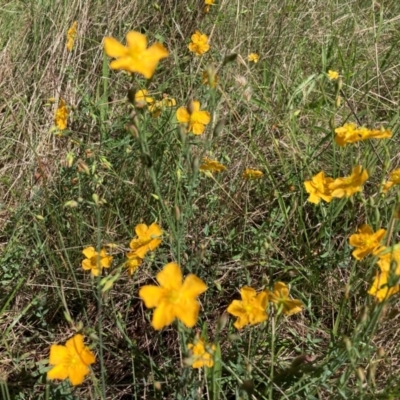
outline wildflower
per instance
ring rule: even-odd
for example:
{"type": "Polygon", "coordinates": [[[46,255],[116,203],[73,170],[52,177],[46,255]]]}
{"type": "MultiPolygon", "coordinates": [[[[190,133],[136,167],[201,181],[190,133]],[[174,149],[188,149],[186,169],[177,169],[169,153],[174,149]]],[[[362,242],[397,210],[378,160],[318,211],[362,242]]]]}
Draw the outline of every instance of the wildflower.
{"type": "Polygon", "coordinates": [[[351,176],[337,178],[333,182],[329,184],[329,188],[331,191],[331,197],[341,198],[345,196],[348,197],[352,196],[354,193],[362,191],[362,184],[369,178],[367,171],[360,165],[353,168],[351,176]]]}
{"type": "Polygon", "coordinates": [[[105,249],[101,249],[100,253],[96,252],[94,247],[89,247],[85,248],[82,252],[86,258],[82,262],[82,268],[85,270],[91,270],[92,275],[97,276],[99,275],[103,268],[109,268],[111,264],[113,257],[108,255],[105,249]]]}
{"type": "Polygon", "coordinates": [[[384,183],[382,190],[383,193],[387,193],[389,189],[393,187],[395,185],[400,185],[400,168],[395,170],[394,170],[390,173],[388,181],[384,183]]]}
{"type": "Polygon", "coordinates": [[[289,290],[286,284],[282,282],[278,282],[274,284],[272,292],[267,290],[268,299],[275,304],[278,310],[282,310],[283,313],[288,316],[301,312],[303,307],[303,303],[299,300],[294,300],[289,298],[289,290]]]}
{"type": "Polygon", "coordinates": [[[58,107],[55,114],[55,124],[60,130],[64,130],[67,128],[68,112],[65,101],[62,99],[60,99],[58,107]]]}
{"type": "Polygon", "coordinates": [[[250,53],[248,56],[248,61],[251,62],[257,63],[259,60],[259,55],[255,53],[250,53]]]}
{"type": "Polygon", "coordinates": [[[192,42],[190,43],[188,47],[190,51],[194,53],[198,56],[200,56],[209,51],[210,47],[208,43],[208,36],[199,32],[197,29],[194,34],[191,37],[192,42]]]}
{"type": "Polygon", "coordinates": [[[369,225],[365,224],[358,229],[358,233],[352,234],[349,238],[349,245],[357,248],[351,253],[357,260],[361,260],[365,257],[370,254],[375,254],[380,246],[380,243],[384,237],[386,233],[386,229],[380,229],[374,233],[372,229],[369,225]]]}
{"type": "Polygon", "coordinates": [[[88,366],[95,362],[95,357],[88,347],[85,347],[83,340],[83,336],[81,334],[77,334],[66,342],[65,346],[53,344],[50,349],[50,354],[49,361],[50,365],[55,365],[52,369],[47,372],[47,378],[51,380],[56,379],[64,380],[68,378],[73,386],[79,385],[83,382],[84,378],[90,371],[88,366]]]}
{"type": "Polygon", "coordinates": [[[199,135],[203,133],[205,129],[205,125],[209,124],[211,118],[209,112],[200,110],[200,101],[192,101],[188,108],[182,106],[177,110],[176,115],[178,121],[187,125],[186,132],[191,132],[192,131],[194,135],[199,135]]]}
{"type": "Polygon", "coordinates": [[[392,137],[392,132],[388,129],[379,129],[371,130],[365,127],[358,127],[353,123],[346,123],[341,127],[335,129],[336,136],[335,137],[335,142],[340,146],[345,146],[348,144],[369,139],[381,139],[388,138],[392,137]]]}
{"type": "Polygon", "coordinates": [[[208,289],[206,284],[199,278],[193,274],[188,275],[182,283],[182,275],[180,267],[177,263],[172,262],[167,264],[162,271],[157,274],[156,278],[160,286],[148,285],[142,287],[139,292],[139,297],[144,301],[146,308],[155,308],[152,320],[152,325],[154,329],[159,330],[166,326],[171,324],[176,318],[183,322],[188,328],[192,328],[197,322],[200,306],[197,297],[208,289]]]}
{"type": "Polygon", "coordinates": [[[205,6],[204,8],[204,12],[207,13],[210,11],[210,6],[213,5],[215,0],[205,0],[204,2],[205,6]]]}
{"type": "Polygon", "coordinates": [[[334,70],[329,70],[327,74],[329,79],[332,81],[340,79],[339,78],[339,72],[334,70]]]}
{"type": "Polygon", "coordinates": [[[397,284],[389,286],[388,281],[392,279],[389,278],[389,272],[379,272],[375,277],[372,285],[368,292],[370,295],[374,296],[381,302],[396,293],[400,291],[400,286],[397,284]]]}
{"type": "Polygon", "coordinates": [[[128,253],[128,259],[136,256],[143,259],[148,251],[154,251],[161,243],[161,239],[162,231],[160,227],[157,223],[152,223],[149,227],[145,224],[138,224],[135,228],[135,232],[138,238],[132,239],[129,245],[132,251],[133,252],[128,253]]]}
{"type": "Polygon", "coordinates": [[[308,201],[315,204],[319,204],[321,199],[328,203],[332,201],[331,191],[328,186],[335,180],[329,177],[325,177],[325,173],[322,171],[316,175],[312,177],[312,180],[303,182],[305,187],[306,192],[310,194],[308,201]]]}
{"type": "Polygon", "coordinates": [[[207,85],[212,88],[215,88],[217,83],[218,83],[219,78],[215,71],[210,71],[207,69],[202,72],[202,83],[203,85],[207,85]]]}
{"type": "Polygon", "coordinates": [[[134,272],[138,269],[142,261],[143,260],[139,257],[133,252],[131,252],[127,253],[127,255],[128,260],[124,264],[128,271],[129,276],[132,276],[134,272]]]}
{"type": "Polygon", "coordinates": [[[254,289],[246,286],[240,290],[242,300],[233,300],[227,309],[227,312],[236,317],[238,317],[234,325],[238,330],[249,324],[252,325],[258,324],[266,320],[268,316],[266,309],[268,298],[268,294],[264,291],[260,292],[258,295],[254,289]]]}
{"type": "Polygon", "coordinates": [[[107,56],[117,58],[109,64],[112,69],[123,70],[130,72],[135,72],[143,75],[146,79],[150,79],[153,75],[158,63],[161,59],[166,58],[169,54],[166,48],[160,43],[155,43],[147,49],[147,39],[145,35],[135,31],[129,31],[126,37],[127,46],[124,46],[115,39],[111,37],[106,37],[104,40],[104,48],[107,56]]]}
{"type": "Polygon", "coordinates": [[[66,47],[68,51],[72,51],[73,48],[76,35],[77,25],[77,21],[75,21],[67,32],[67,42],[66,47]]]}
{"type": "Polygon", "coordinates": [[[246,168],[242,176],[242,178],[250,180],[262,178],[263,174],[263,172],[259,170],[246,168]]]}
{"type": "Polygon", "coordinates": [[[188,344],[188,348],[191,354],[191,363],[193,368],[200,368],[204,366],[211,368],[214,364],[213,354],[216,350],[216,346],[208,344],[201,338],[197,338],[194,344],[188,344]]]}
{"type": "Polygon", "coordinates": [[[209,171],[210,172],[221,172],[227,169],[226,168],[226,167],[217,161],[215,160],[211,160],[207,158],[203,158],[203,161],[199,168],[200,171],[203,172],[209,171]]]}
{"type": "Polygon", "coordinates": [[[386,272],[393,271],[396,275],[400,275],[400,250],[399,243],[391,248],[387,248],[386,246],[382,246],[377,250],[376,250],[375,254],[379,259],[377,263],[381,271],[382,272],[386,272]]]}
{"type": "Polygon", "coordinates": [[[148,91],[145,89],[141,89],[136,92],[134,96],[135,107],[139,108],[143,108],[147,105],[150,105],[154,103],[155,101],[152,97],[148,95],[148,91]]]}
{"type": "Polygon", "coordinates": [[[176,104],[176,100],[165,95],[163,99],[161,101],[157,101],[152,104],[148,106],[148,108],[153,118],[157,118],[161,113],[163,108],[170,107],[174,107],[176,104]]]}

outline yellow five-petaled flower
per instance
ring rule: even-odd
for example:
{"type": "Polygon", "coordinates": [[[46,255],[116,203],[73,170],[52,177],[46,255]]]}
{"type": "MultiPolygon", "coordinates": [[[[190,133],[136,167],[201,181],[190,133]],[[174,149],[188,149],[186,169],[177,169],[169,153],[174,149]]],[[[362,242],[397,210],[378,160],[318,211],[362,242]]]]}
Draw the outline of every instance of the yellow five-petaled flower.
{"type": "Polygon", "coordinates": [[[186,132],[192,132],[196,135],[199,135],[203,133],[205,129],[205,125],[209,124],[211,119],[209,112],[207,111],[200,110],[200,101],[192,101],[187,108],[182,106],[177,110],[176,115],[178,122],[186,125],[186,132]]]}
{"type": "Polygon", "coordinates": [[[248,56],[248,61],[251,62],[257,63],[259,60],[259,55],[256,53],[250,53],[248,56]]]}
{"type": "Polygon", "coordinates": [[[52,380],[55,379],[64,380],[68,378],[73,386],[83,383],[84,378],[90,371],[88,366],[95,362],[95,357],[88,347],[84,345],[83,337],[81,334],[77,334],[66,342],[65,346],[55,344],[51,346],[50,351],[49,364],[55,366],[47,372],[47,378],[52,380]]]}
{"type": "Polygon", "coordinates": [[[145,35],[135,31],[129,31],[126,37],[127,46],[124,46],[115,39],[111,37],[106,37],[104,40],[104,45],[105,53],[110,57],[117,58],[109,64],[112,69],[118,69],[130,72],[135,72],[143,75],[146,79],[150,79],[154,73],[158,63],[161,59],[166,58],[169,54],[166,48],[160,43],[155,43],[147,49],[147,39],[145,35]]]}
{"type": "Polygon", "coordinates": [[[241,329],[246,325],[253,325],[258,324],[266,320],[268,316],[266,309],[268,302],[268,296],[266,292],[262,291],[257,295],[255,289],[245,286],[240,291],[242,300],[233,300],[226,311],[237,318],[234,325],[237,329],[241,329]]]}
{"type": "Polygon", "coordinates": [[[361,260],[365,257],[370,254],[377,254],[381,245],[381,241],[382,241],[386,233],[386,229],[380,229],[375,233],[370,226],[365,224],[359,228],[357,233],[353,234],[349,237],[349,244],[355,248],[352,254],[357,260],[361,260]]]}
{"type": "Polygon", "coordinates": [[[268,296],[268,300],[275,304],[279,314],[281,312],[288,316],[301,312],[303,307],[303,303],[299,300],[291,299],[289,296],[289,289],[285,283],[281,282],[274,283],[273,291],[267,291],[268,296]]]}
{"type": "Polygon", "coordinates": [[[217,173],[226,170],[226,167],[222,164],[215,160],[212,160],[205,157],[204,159],[203,157],[203,161],[199,168],[200,171],[205,173],[206,172],[215,172],[217,173]]]}
{"type": "Polygon", "coordinates": [[[214,364],[214,353],[217,346],[206,343],[202,338],[197,337],[193,344],[188,344],[188,348],[191,354],[191,364],[193,368],[200,368],[204,366],[211,368],[214,364]]]}
{"type": "Polygon", "coordinates": [[[129,245],[132,251],[128,254],[128,258],[138,257],[143,259],[148,251],[154,251],[161,243],[162,231],[160,227],[157,223],[152,223],[149,227],[145,224],[139,224],[135,227],[135,231],[137,238],[132,239],[129,245]]]}
{"type": "Polygon", "coordinates": [[[99,254],[94,247],[91,246],[86,248],[82,252],[87,258],[82,261],[82,268],[85,270],[90,270],[93,276],[97,276],[101,273],[103,268],[109,268],[111,264],[113,257],[108,255],[105,249],[101,249],[99,254]]]}
{"type": "Polygon", "coordinates": [[[152,320],[152,325],[154,329],[159,330],[166,326],[170,325],[175,319],[181,320],[186,327],[191,328],[197,323],[200,306],[197,297],[208,289],[206,284],[199,278],[193,274],[189,274],[182,283],[182,271],[177,263],[172,262],[166,265],[163,270],[158,273],[156,278],[160,286],[148,285],[143,286],[139,291],[139,297],[144,301],[146,308],[155,308],[152,320]]]}
{"type": "Polygon", "coordinates": [[[191,40],[192,40],[188,47],[190,51],[194,53],[198,56],[200,56],[209,51],[210,47],[208,43],[208,36],[196,30],[194,34],[191,36],[191,40]]]}

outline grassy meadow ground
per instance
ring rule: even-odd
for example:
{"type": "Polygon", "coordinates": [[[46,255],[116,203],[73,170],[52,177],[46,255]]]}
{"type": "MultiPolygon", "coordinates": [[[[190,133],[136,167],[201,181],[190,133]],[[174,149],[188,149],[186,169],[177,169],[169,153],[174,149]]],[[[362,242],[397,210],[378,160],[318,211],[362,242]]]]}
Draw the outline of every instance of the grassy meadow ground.
{"type": "Polygon", "coordinates": [[[217,0],[206,15],[203,0],[102,0],[36,1],[0,0],[0,399],[400,399],[399,301],[396,295],[381,303],[367,293],[377,270],[374,256],[357,262],[347,239],[364,223],[387,229],[386,244],[399,243],[399,223],[394,212],[399,200],[396,187],[383,196],[380,185],[399,164],[400,1],[396,0],[217,0]],[[171,261],[179,262],[185,275],[193,273],[205,281],[209,289],[200,297],[201,311],[194,330],[175,323],[157,332],[150,324],[153,311],[146,309],[137,292],[142,285],[155,283],[155,274],[171,261]],[[259,291],[281,281],[290,284],[291,295],[305,304],[302,312],[286,318],[270,309],[269,319],[261,325],[237,330],[225,311],[233,299],[240,299],[239,289],[247,285],[259,291]],[[145,32],[150,43],[162,42],[171,54],[160,62],[150,83],[139,75],[111,70],[102,45],[105,36],[112,36],[124,44],[127,31],[145,32]],[[81,386],[73,387],[66,381],[46,381],[50,345],[63,344],[79,331],[97,358],[81,386]],[[361,194],[316,205],[308,202],[303,183],[322,170],[331,177],[346,176],[356,164],[363,164],[370,176],[361,194]],[[131,278],[123,265],[136,224],[156,222],[163,228],[163,244],[148,255],[131,278]],[[347,122],[392,129],[392,139],[363,141],[340,148],[334,141],[334,129],[347,122]],[[195,99],[212,115],[204,135],[185,135],[175,119],[176,109],[195,99]],[[103,275],[117,278],[106,292],[101,278],[94,278],[81,268],[85,246],[106,247],[114,259],[103,275]],[[214,367],[197,370],[188,365],[188,346],[197,331],[219,346],[214,367]],[[126,94],[146,87],[158,99],[164,93],[176,99],[176,107],[164,109],[157,119],[144,110],[134,110],[126,94]],[[198,29],[209,36],[210,50],[199,58],[188,50],[191,35],[198,29]],[[69,109],[68,128],[61,133],[52,128],[59,98],[64,98],[69,109]],[[197,171],[204,154],[226,165],[226,171],[208,176],[197,171]],[[202,72],[209,64],[219,69],[216,89],[202,84],[202,72]],[[66,32],[75,20],[79,24],[73,52],[66,51],[66,32]],[[257,168],[265,174],[259,180],[243,180],[244,168],[257,168]],[[341,72],[342,89],[327,77],[328,69],[341,72]],[[258,64],[246,60],[252,52],[260,54],[258,64]],[[224,64],[223,60],[230,54],[238,55],[224,64]]]}

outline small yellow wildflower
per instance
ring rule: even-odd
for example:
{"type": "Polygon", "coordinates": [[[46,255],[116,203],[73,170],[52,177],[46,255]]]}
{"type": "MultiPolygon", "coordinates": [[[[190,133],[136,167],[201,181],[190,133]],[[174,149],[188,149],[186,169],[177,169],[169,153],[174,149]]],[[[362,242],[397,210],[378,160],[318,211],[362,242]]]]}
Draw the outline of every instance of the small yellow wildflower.
{"type": "Polygon", "coordinates": [[[160,227],[157,223],[152,223],[149,227],[145,224],[138,224],[135,228],[135,232],[138,238],[132,239],[129,245],[132,251],[133,252],[128,253],[127,257],[132,258],[136,256],[143,259],[148,251],[154,251],[161,243],[161,239],[162,231],[160,227]]]}
{"type": "Polygon", "coordinates": [[[303,182],[305,187],[306,192],[310,194],[308,201],[312,203],[317,204],[322,200],[329,203],[332,199],[331,191],[328,186],[335,180],[329,177],[325,177],[325,173],[322,171],[316,175],[312,177],[312,180],[303,182]]]}
{"type": "Polygon", "coordinates": [[[205,129],[205,125],[209,124],[211,118],[209,112],[200,110],[200,101],[192,101],[188,108],[182,106],[177,110],[176,115],[178,122],[185,124],[187,125],[186,132],[192,132],[196,135],[199,135],[203,133],[205,129]]]}
{"type": "Polygon", "coordinates": [[[354,193],[362,191],[362,186],[369,176],[367,171],[360,165],[353,168],[351,176],[337,178],[333,182],[329,184],[329,188],[331,191],[331,196],[339,198],[352,196],[354,193]]]}
{"type": "Polygon", "coordinates": [[[155,101],[152,97],[148,95],[148,91],[145,89],[141,89],[136,92],[134,96],[135,103],[135,107],[139,108],[143,108],[147,105],[150,105],[154,103],[155,101]]]}
{"type": "Polygon", "coordinates": [[[251,62],[257,63],[259,60],[259,55],[256,53],[250,53],[248,56],[248,61],[251,62]]]}
{"type": "Polygon", "coordinates": [[[75,21],[70,28],[67,33],[67,42],[66,47],[68,51],[72,51],[73,48],[76,35],[77,27],[77,21],[75,21]]]}
{"type": "Polygon", "coordinates": [[[254,179],[258,179],[263,177],[263,172],[259,170],[255,169],[246,168],[242,176],[243,179],[253,180],[254,179]]]}
{"type": "Polygon", "coordinates": [[[371,295],[377,298],[380,303],[385,300],[400,290],[400,286],[398,284],[389,287],[388,284],[390,273],[388,272],[381,272],[376,275],[373,283],[371,287],[368,292],[371,295]]]}
{"type": "Polygon", "coordinates": [[[233,300],[227,309],[227,312],[238,318],[234,324],[234,325],[238,330],[249,324],[252,325],[258,324],[266,320],[268,316],[266,309],[268,300],[268,294],[264,291],[260,292],[258,295],[254,289],[246,286],[240,290],[242,300],[233,300]]]}
{"type": "Polygon", "coordinates": [[[96,252],[94,247],[90,246],[90,247],[85,248],[82,252],[86,258],[82,262],[82,268],[85,270],[90,270],[93,276],[98,276],[103,268],[109,268],[111,264],[113,257],[108,255],[105,249],[101,249],[100,253],[96,252]]]}
{"type": "Polygon", "coordinates": [[[160,286],[148,285],[143,286],[139,291],[139,297],[144,301],[146,308],[155,308],[152,320],[152,325],[154,329],[159,330],[166,326],[170,325],[176,318],[183,322],[186,327],[191,328],[196,324],[198,317],[200,306],[197,297],[208,289],[206,284],[199,278],[193,274],[188,275],[182,283],[182,271],[177,263],[172,262],[166,265],[162,271],[157,274],[156,278],[160,286]]]}
{"type": "Polygon", "coordinates": [[[332,81],[334,80],[338,80],[339,78],[339,72],[334,70],[329,70],[327,74],[329,79],[332,81]]]}
{"type": "Polygon", "coordinates": [[[216,346],[214,345],[207,344],[204,340],[200,338],[196,338],[194,344],[188,344],[188,348],[191,354],[192,368],[200,368],[204,366],[211,368],[214,364],[213,354],[216,350],[216,346]]]}
{"type": "Polygon", "coordinates": [[[383,239],[386,233],[386,229],[380,229],[374,233],[372,229],[369,225],[365,224],[358,229],[358,233],[352,234],[349,238],[349,242],[350,246],[357,248],[351,253],[357,260],[361,260],[365,257],[370,254],[376,255],[378,248],[380,248],[380,243],[383,239]]]}
{"type": "Polygon", "coordinates": [[[209,171],[210,172],[215,172],[217,173],[226,170],[226,167],[222,164],[215,160],[211,160],[207,158],[203,158],[203,161],[199,168],[200,171],[203,172],[209,171]]]}
{"type": "Polygon", "coordinates": [[[210,47],[208,43],[208,36],[199,32],[197,29],[194,34],[191,37],[192,42],[190,43],[188,47],[190,51],[194,53],[198,56],[200,56],[209,51],[210,47]]]}
{"type": "Polygon", "coordinates": [[[161,113],[163,109],[163,108],[172,107],[176,106],[176,100],[165,95],[161,101],[157,101],[152,104],[148,106],[148,108],[153,118],[157,118],[161,113]]]}
{"type": "Polygon", "coordinates": [[[143,260],[139,257],[133,252],[131,252],[127,253],[127,255],[128,260],[124,264],[128,271],[129,276],[132,276],[134,273],[139,267],[142,261],[143,260]]]}
{"type": "Polygon", "coordinates": [[[111,37],[106,37],[104,40],[104,48],[107,56],[117,58],[109,64],[112,69],[123,70],[130,72],[135,72],[143,75],[146,79],[150,79],[153,75],[159,61],[164,58],[168,57],[169,53],[165,47],[160,43],[156,43],[147,48],[147,39],[145,35],[135,31],[130,31],[126,36],[127,47],[123,45],[115,39],[111,37]]]}
{"type": "Polygon", "coordinates": [[[379,259],[377,262],[381,272],[387,272],[392,271],[395,275],[400,275],[400,244],[398,244],[392,247],[394,248],[387,248],[385,245],[376,250],[375,254],[379,259]]]}
{"type": "Polygon", "coordinates": [[[80,334],[76,334],[75,336],[68,340],[64,346],[55,344],[51,346],[50,351],[49,364],[55,366],[47,372],[47,378],[51,380],[55,379],[64,380],[68,378],[73,386],[79,385],[83,382],[84,378],[90,371],[88,366],[95,362],[95,357],[88,347],[85,347],[83,340],[83,336],[80,334]]]}
{"type": "Polygon", "coordinates": [[[335,137],[335,141],[338,145],[343,147],[348,144],[370,139],[380,139],[391,138],[392,134],[391,130],[387,129],[377,129],[371,130],[365,127],[358,127],[353,123],[346,123],[341,127],[335,129],[336,136],[335,137]]]}
{"type": "Polygon", "coordinates": [[[303,307],[303,303],[299,300],[290,299],[289,294],[289,290],[286,284],[282,282],[278,282],[274,284],[273,291],[267,291],[268,296],[268,300],[275,304],[278,310],[278,312],[281,311],[288,316],[301,312],[303,307]]]}
{"type": "Polygon", "coordinates": [[[389,178],[389,180],[383,184],[382,192],[385,193],[387,193],[389,189],[396,185],[400,185],[400,168],[395,170],[394,170],[390,173],[389,178]]]}
{"type": "Polygon", "coordinates": [[[62,99],[60,99],[58,107],[55,114],[55,125],[61,130],[65,130],[67,127],[68,114],[68,110],[65,101],[62,99]]]}

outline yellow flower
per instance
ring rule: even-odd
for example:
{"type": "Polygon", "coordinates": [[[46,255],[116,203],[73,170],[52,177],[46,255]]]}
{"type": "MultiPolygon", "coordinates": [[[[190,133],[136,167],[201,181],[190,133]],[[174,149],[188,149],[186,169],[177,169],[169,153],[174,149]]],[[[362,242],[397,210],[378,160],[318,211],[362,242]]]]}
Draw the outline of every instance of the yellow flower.
{"type": "Polygon", "coordinates": [[[395,185],[400,185],[400,168],[395,170],[394,170],[390,173],[389,177],[390,176],[388,181],[384,183],[382,191],[383,193],[387,193],[387,191],[395,185]]]}
{"type": "Polygon", "coordinates": [[[133,252],[128,252],[127,255],[128,260],[124,263],[125,267],[127,267],[129,276],[132,276],[134,272],[138,269],[142,261],[143,260],[139,257],[133,252]]]}
{"type": "Polygon", "coordinates": [[[204,70],[202,73],[202,84],[210,86],[211,88],[215,88],[217,83],[218,83],[219,78],[215,71],[210,69],[210,71],[208,70],[204,70]]]}
{"type": "Polygon", "coordinates": [[[188,328],[192,328],[197,322],[200,306],[197,297],[208,289],[206,284],[199,278],[193,274],[188,275],[182,284],[182,275],[180,267],[177,263],[172,262],[166,265],[162,271],[157,274],[156,278],[160,286],[148,285],[142,287],[139,292],[139,297],[144,301],[146,308],[155,308],[152,320],[152,325],[154,329],[159,330],[166,326],[171,324],[176,318],[183,322],[188,328]]]}
{"type": "Polygon", "coordinates": [[[68,51],[72,51],[73,48],[76,35],[77,25],[77,21],[75,21],[68,31],[67,34],[67,42],[66,47],[68,51]]]}
{"type": "Polygon", "coordinates": [[[227,169],[226,168],[226,167],[217,161],[215,160],[211,160],[207,158],[203,158],[203,161],[199,168],[200,171],[203,172],[209,171],[212,172],[221,172],[227,169]]]}
{"type": "Polygon", "coordinates": [[[282,282],[278,282],[274,284],[273,291],[267,291],[268,297],[269,300],[276,305],[277,309],[282,311],[287,316],[295,314],[301,312],[303,307],[303,303],[299,300],[294,300],[289,298],[289,290],[286,284],[282,282]]]}
{"type": "Polygon", "coordinates": [[[85,248],[82,252],[86,258],[82,262],[82,268],[85,270],[91,270],[92,275],[97,276],[99,275],[103,268],[109,268],[111,264],[113,257],[108,255],[105,249],[101,249],[100,253],[96,252],[94,247],[89,247],[85,248]]]}
{"type": "Polygon", "coordinates": [[[112,69],[118,69],[130,72],[135,72],[143,75],[146,79],[150,79],[153,75],[158,63],[161,59],[166,58],[169,54],[166,48],[160,43],[155,43],[147,49],[147,39],[145,35],[135,31],[129,31],[126,37],[127,46],[124,46],[115,39],[111,37],[106,37],[104,40],[104,48],[107,56],[117,58],[109,64],[112,69]]]}
{"type": "Polygon", "coordinates": [[[188,47],[190,51],[194,53],[198,56],[200,56],[209,51],[210,47],[208,43],[208,36],[199,32],[197,29],[194,34],[191,37],[192,42],[190,43],[188,47]]]}
{"type": "Polygon", "coordinates": [[[58,107],[55,114],[55,124],[60,130],[64,130],[67,128],[68,112],[65,101],[62,99],[60,99],[58,107]]]}
{"type": "Polygon", "coordinates": [[[400,290],[400,286],[397,284],[393,286],[388,287],[389,276],[390,272],[382,272],[377,274],[371,287],[368,292],[370,295],[375,296],[378,300],[380,302],[388,298],[400,290]]]}
{"type": "Polygon", "coordinates": [[[209,124],[211,118],[209,112],[200,110],[200,101],[192,101],[188,108],[182,106],[177,110],[176,115],[178,122],[182,123],[187,125],[186,132],[192,132],[196,135],[199,135],[203,133],[205,129],[205,125],[209,124]]]}
{"type": "Polygon", "coordinates": [[[137,91],[134,96],[135,103],[135,107],[140,108],[142,108],[146,106],[146,105],[150,105],[154,103],[155,101],[152,97],[148,95],[148,91],[146,89],[142,89],[137,91]]]}
{"type": "Polygon", "coordinates": [[[174,107],[176,104],[176,100],[165,95],[161,101],[157,101],[150,105],[151,104],[149,104],[148,108],[153,118],[157,118],[161,113],[163,109],[163,108],[170,107],[174,107]]]}
{"type": "Polygon", "coordinates": [[[216,350],[216,346],[208,344],[201,338],[197,338],[194,344],[188,344],[188,348],[191,354],[192,368],[200,368],[204,366],[211,368],[214,364],[213,354],[216,350]]]}
{"type": "Polygon", "coordinates": [[[247,179],[249,180],[262,178],[263,174],[263,172],[259,170],[246,168],[242,176],[242,178],[247,179]]]}
{"type": "Polygon", "coordinates": [[[135,232],[138,238],[132,239],[129,245],[132,251],[133,252],[128,253],[128,258],[132,258],[136,256],[143,259],[148,251],[154,251],[161,243],[161,239],[162,231],[160,227],[157,223],[152,223],[149,227],[145,224],[138,224],[135,228],[135,232]]]}
{"type": "Polygon", "coordinates": [[[369,225],[365,224],[358,229],[358,233],[352,234],[349,238],[349,242],[350,246],[357,248],[351,253],[357,260],[361,260],[365,257],[370,254],[375,254],[380,246],[380,243],[383,239],[386,233],[386,229],[380,229],[374,233],[372,229],[369,225]]]}
{"type": "Polygon", "coordinates": [[[382,272],[386,272],[393,271],[396,275],[400,275],[400,248],[398,244],[392,248],[387,248],[386,246],[382,246],[376,250],[375,255],[380,259],[377,263],[381,271],[382,272]]]}
{"type": "Polygon", "coordinates": [[[351,176],[337,178],[333,182],[329,184],[329,188],[331,191],[331,196],[334,197],[341,198],[345,196],[348,197],[352,196],[354,193],[362,191],[362,184],[369,178],[367,171],[360,165],[353,168],[351,176]]]}
{"type": "Polygon", "coordinates": [[[238,330],[249,324],[252,325],[258,324],[266,320],[268,316],[266,309],[268,301],[268,294],[264,291],[260,292],[258,295],[254,289],[246,286],[240,290],[242,300],[233,300],[226,311],[237,318],[234,325],[238,330]]]}
{"type": "Polygon", "coordinates": [[[257,63],[259,60],[259,55],[255,53],[250,53],[248,56],[248,61],[251,62],[257,63]]]}
{"type": "Polygon", "coordinates": [[[65,345],[52,345],[50,349],[50,354],[49,361],[50,365],[55,365],[52,369],[47,372],[47,378],[51,380],[55,379],[64,380],[68,378],[73,386],[79,385],[83,382],[84,378],[90,371],[88,366],[95,362],[95,357],[88,347],[85,347],[83,340],[83,336],[81,334],[77,334],[67,341],[65,345]]]}
{"type": "Polygon", "coordinates": [[[327,74],[329,79],[332,81],[332,80],[336,80],[339,79],[339,72],[334,70],[329,70],[327,74]]]}
{"type": "Polygon", "coordinates": [[[336,136],[335,137],[335,142],[340,146],[345,146],[348,144],[369,139],[380,139],[391,138],[392,134],[391,130],[387,129],[379,129],[371,130],[365,127],[358,127],[353,123],[346,123],[341,127],[335,129],[336,136]]]}
{"type": "Polygon", "coordinates": [[[205,0],[204,2],[205,6],[204,8],[204,12],[207,13],[210,11],[210,6],[213,5],[215,0],[205,0]]]}
{"type": "Polygon", "coordinates": [[[328,203],[332,201],[331,191],[328,186],[335,180],[329,177],[325,177],[325,173],[322,171],[316,175],[312,177],[312,180],[303,182],[305,187],[306,192],[310,194],[308,201],[315,204],[319,204],[321,199],[328,203]]]}

